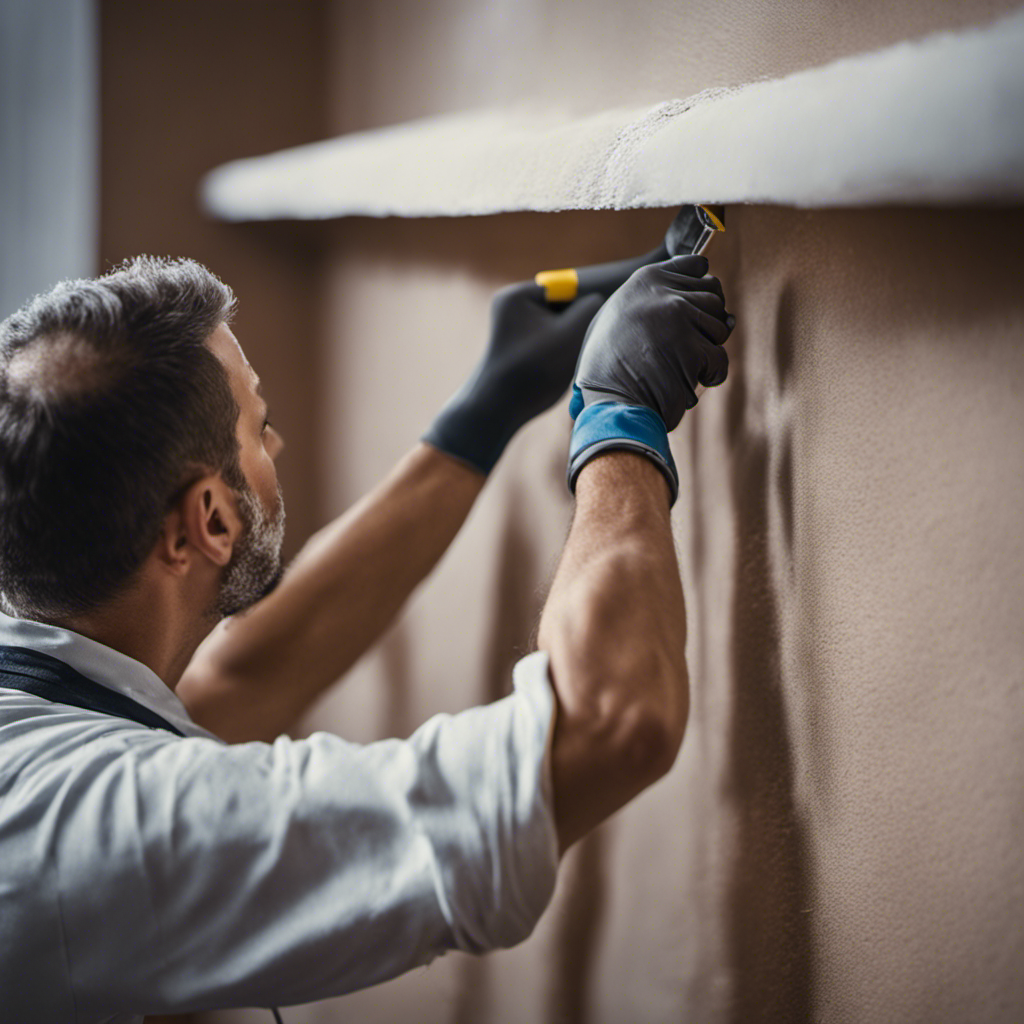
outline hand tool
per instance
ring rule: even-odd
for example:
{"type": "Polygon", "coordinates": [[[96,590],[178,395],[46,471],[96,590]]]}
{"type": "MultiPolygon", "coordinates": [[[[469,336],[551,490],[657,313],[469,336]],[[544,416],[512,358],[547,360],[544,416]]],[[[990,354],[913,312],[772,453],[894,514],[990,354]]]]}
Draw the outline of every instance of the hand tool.
{"type": "Polygon", "coordinates": [[[544,289],[544,297],[548,303],[568,303],[580,295],[595,293],[608,297],[636,270],[643,266],[664,260],[672,256],[701,253],[714,235],[725,230],[724,207],[708,205],[686,205],[678,212],[667,230],[663,243],[657,248],[640,257],[578,268],[567,268],[540,272],[535,277],[535,283],[544,289]]]}

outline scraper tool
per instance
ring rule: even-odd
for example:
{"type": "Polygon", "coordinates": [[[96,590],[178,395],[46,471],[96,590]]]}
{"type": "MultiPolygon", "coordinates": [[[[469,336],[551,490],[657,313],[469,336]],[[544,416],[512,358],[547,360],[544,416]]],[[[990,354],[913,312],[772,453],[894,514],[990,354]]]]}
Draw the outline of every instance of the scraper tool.
{"type": "Polygon", "coordinates": [[[669,227],[663,243],[656,249],[640,257],[584,267],[542,271],[535,276],[535,281],[544,291],[544,298],[551,303],[568,303],[580,295],[597,293],[607,298],[636,270],[643,266],[664,260],[672,256],[701,253],[715,234],[725,230],[724,206],[686,205],[678,212],[669,227]]]}

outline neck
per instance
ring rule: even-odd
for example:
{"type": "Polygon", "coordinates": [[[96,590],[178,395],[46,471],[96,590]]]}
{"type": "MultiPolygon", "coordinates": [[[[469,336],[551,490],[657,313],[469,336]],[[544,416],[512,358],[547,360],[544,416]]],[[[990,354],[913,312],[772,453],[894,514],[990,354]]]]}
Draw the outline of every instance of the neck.
{"type": "Polygon", "coordinates": [[[207,617],[198,617],[178,599],[179,595],[166,589],[143,587],[134,587],[97,610],[84,615],[52,620],[51,624],[72,630],[128,656],[150,668],[170,689],[174,690],[197,648],[216,623],[207,617]]]}

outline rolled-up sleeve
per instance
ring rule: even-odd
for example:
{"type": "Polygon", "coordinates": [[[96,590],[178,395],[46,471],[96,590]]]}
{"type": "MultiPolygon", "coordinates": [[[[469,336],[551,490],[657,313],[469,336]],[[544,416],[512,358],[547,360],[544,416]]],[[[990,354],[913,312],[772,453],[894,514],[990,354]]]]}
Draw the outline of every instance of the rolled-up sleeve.
{"type": "Polygon", "coordinates": [[[371,985],[427,962],[451,947],[476,952],[517,944],[533,930],[553,891],[558,860],[550,777],[550,745],[554,706],[546,655],[537,652],[516,665],[514,694],[491,705],[432,719],[409,738],[356,746],[329,734],[228,747],[200,738],[170,740],[149,734],[116,743],[53,793],[38,850],[54,860],[68,965],[80,1020],[125,1011],[146,1012],[306,1002],[371,985]]]}

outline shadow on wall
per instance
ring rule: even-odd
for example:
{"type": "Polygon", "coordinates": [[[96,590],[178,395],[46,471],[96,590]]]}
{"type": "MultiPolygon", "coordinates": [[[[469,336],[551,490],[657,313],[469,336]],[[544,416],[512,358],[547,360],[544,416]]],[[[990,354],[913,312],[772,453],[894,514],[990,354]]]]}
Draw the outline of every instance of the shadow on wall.
{"type": "Polygon", "coordinates": [[[770,546],[772,502],[785,540],[784,561],[791,564],[793,530],[792,441],[787,430],[775,431],[770,447],[762,415],[750,415],[751,392],[744,350],[763,345],[774,350],[778,391],[784,390],[792,366],[795,346],[795,300],[791,284],[780,291],[774,326],[752,318],[730,338],[732,377],[726,413],[732,460],[729,471],[735,522],[736,551],[732,611],[732,713],[725,783],[726,798],[737,810],[734,862],[727,914],[727,939],[733,971],[732,1019],[738,1022],[805,1021],[811,1019],[811,933],[807,906],[806,851],[794,799],[794,766],[784,704],[781,633],[773,565],[779,554],[770,546]]]}
{"type": "Polygon", "coordinates": [[[707,444],[715,417],[701,421],[704,485],[722,475],[723,523],[702,522],[698,542],[729,569],[728,595],[717,599],[706,571],[695,597],[725,637],[706,667],[708,688],[729,713],[722,729],[721,798],[712,814],[726,823],[729,870],[724,906],[729,984],[726,1020],[1003,1019],[1021,990],[1010,965],[1022,920],[1010,910],[1021,879],[1019,848],[1005,828],[1021,792],[1011,702],[1019,703],[1020,428],[1019,261],[1010,242],[1021,211],[900,209],[815,211],[737,208],[731,224],[741,245],[731,294],[740,325],[731,340],[721,445],[707,444]],[[953,247],[965,224],[972,225],[972,253],[965,258],[953,247]]]}

